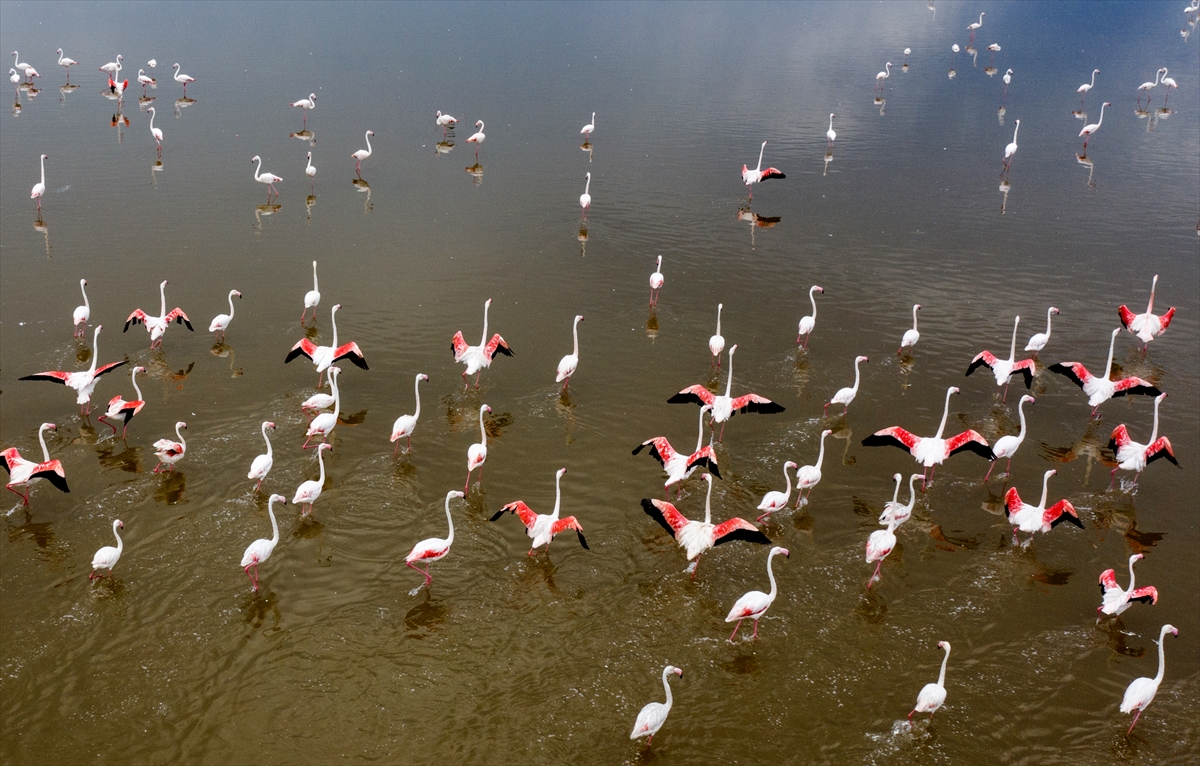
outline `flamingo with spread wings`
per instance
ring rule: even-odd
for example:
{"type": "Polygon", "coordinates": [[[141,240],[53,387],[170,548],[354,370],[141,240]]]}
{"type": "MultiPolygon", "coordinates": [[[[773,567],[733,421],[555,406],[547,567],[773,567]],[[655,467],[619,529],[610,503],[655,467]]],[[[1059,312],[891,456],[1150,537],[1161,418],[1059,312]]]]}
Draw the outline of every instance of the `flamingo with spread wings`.
{"type": "Polygon", "coordinates": [[[131,325],[144,324],[150,336],[151,342],[151,348],[160,347],[165,333],[173,321],[186,326],[189,331],[194,331],[189,319],[183,310],[177,306],[169,312],[166,310],[165,287],[169,282],[164,279],[160,285],[160,315],[156,317],[148,315],[145,311],[139,308],[134,310],[128,318],[124,326],[123,332],[127,331],[131,325]]]}
{"type": "Polygon", "coordinates": [[[1114,397],[1135,394],[1159,396],[1162,392],[1155,386],[1146,380],[1133,376],[1114,381],[1110,379],[1116,338],[1122,328],[1115,328],[1111,334],[1110,347],[1104,374],[1101,378],[1093,375],[1079,362],[1062,362],[1050,366],[1048,370],[1067,377],[1077,384],[1089,398],[1088,402],[1093,408],[1092,413],[1094,417],[1100,405],[1114,397]]]}
{"type": "Polygon", "coordinates": [[[302,355],[308,357],[314,364],[319,375],[318,388],[322,386],[322,377],[333,363],[344,358],[348,359],[355,365],[364,370],[369,369],[364,356],[357,343],[351,342],[339,346],[335,312],[341,308],[341,304],[335,304],[331,311],[331,321],[333,328],[333,340],[331,346],[318,346],[307,338],[303,338],[294,345],[285,359],[285,364],[302,355]]]}
{"type": "MultiPolygon", "coordinates": [[[[697,467],[704,467],[720,479],[716,453],[711,445],[703,445],[703,422],[705,413],[712,409],[710,405],[705,405],[700,409],[698,439],[695,451],[690,454],[678,453],[665,437],[655,437],[647,440],[634,449],[632,455],[638,455],[645,447],[650,447],[650,455],[660,462],[667,475],[667,481],[663,484],[669,501],[670,496],[669,491],[672,484],[677,484],[688,478],[697,467]]],[[[683,487],[679,487],[680,495],[683,487]]]]}
{"type": "Polygon", "coordinates": [[[1074,506],[1065,498],[1046,509],[1049,478],[1058,472],[1052,468],[1044,473],[1042,496],[1038,505],[1034,506],[1022,501],[1016,487],[1010,487],[1005,496],[1005,514],[1014,527],[1013,531],[1014,541],[1018,540],[1018,530],[1032,534],[1049,532],[1052,528],[1065,521],[1073,524],[1082,529],[1083,525],[1074,506]]]}
{"type": "Polygon", "coordinates": [[[688,568],[694,580],[698,566],[699,557],[714,546],[736,540],[771,545],[771,540],[748,520],[737,516],[718,525],[712,524],[711,494],[712,490],[712,476],[706,473],[703,478],[708,484],[705,509],[705,518],[703,522],[688,519],[671,503],[654,499],[642,499],[641,504],[644,512],[666,529],[686,551],[688,560],[694,562],[688,568]]]}
{"type": "Polygon", "coordinates": [[[786,178],[785,174],[777,168],[771,167],[762,170],[762,164],[763,156],[767,142],[764,141],[760,149],[760,155],[756,169],[750,169],[744,163],[741,173],[743,182],[746,186],[748,191],[749,197],[752,201],[752,186],[764,180],[775,178],[786,178]]]}
{"type": "Polygon", "coordinates": [[[140,412],[146,403],[142,398],[142,394],[136,382],[137,374],[146,372],[146,367],[136,366],[131,373],[131,383],[136,393],[137,399],[130,401],[126,401],[119,395],[113,397],[110,401],[106,412],[98,418],[112,429],[115,437],[116,425],[109,422],[107,418],[123,418],[122,439],[126,438],[128,424],[131,419],[140,412]]]}
{"type": "Polygon", "coordinates": [[[1116,582],[1115,571],[1111,568],[1103,572],[1099,578],[1099,583],[1103,596],[1102,606],[1097,607],[1097,612],[1102,615],[1119,615],[1128,609],[1135,600],[1153,605],[1157,603],[1158,591],[1153,585],[1135,589],[1134,563],[1145,557],[1141,553],[1130,556],[1128,564],[1129,568],[1129,586],[1125,589],[1120,588],[1116,582]]]}
{"type": "Polygon", "coordinates": [[[967,370],[966,376],[970,376],[978,367],[985,365],[990,368],[993,373],[998,387],[1004,385],[1004,395],[1001,401],[1006,401],[1008,386],[1011,376],[1017,374],[1023,375],[1027,389],[1031,388],[1032,378],[1036,371],[1035,361],[1031,358],[1015,361],[1016,342],[1020,316],[1015,318],[1010,351],[1010,356],[1007,360],[999,359],[988,350],[984,350],[974,357],[967,370]]]}
{"type": "Polygon", "coordinates": [[[1153,315],[1153,307],[1158,275],[1154,275],[1152,283],[1152,288],[1148,306],[1145,313],[1135,315],[1124,305],[1118,306],[1118,312],[1122,325],[1146,344],[1166,331],[1176,311],[1176,307],[1172,307],[1164,314],[1160,316],[1153,315]]]}
{"type": "Polygon", "coordinates": [[[64,468],[59,460],[50,458],[44,435],[47,430],[56,431],[56,425],[52,423],[42,423],[39,429],[38,437],[43,453],[43,462],[36,463],[22,457],[16,448],[9,448],[0,452],[4,468],[9,475],[9,480],[6,485],[7,489],[22,497],[24,506],[28,506],[30,486],[34,481],[45,479],[63,492],[70,492],[66,481],[64,468]],[[26,492],[22,493],[16,487],[24,487],[26,492]]]}
{"type": "Polygon", "coordinates": [[[1114,484],[1117,470],[1131,470],[1136,472],[1134,483],[1149,463],[1161,458],[1165,458],[1178,467],[1179,465],[1174,455],[1170,440],[1166,436],[1158,437],[1159,421],[1159,406],[1168,394],[1162,393],[1155,398],[1153,428],[1148,443],[1144,444],[1133,441],[1129,435],[1126,424],[1119,424],[1112,433],[1108,446],[1115,454],[1118,464],[1111,472],[1114,484]]]}
{"type": "Polygon", "coordinates": [[[559,519],[561,503],[561,478],[567,469],[562,467],[556,474],[556,498],[552,513],[548,515],[536,513],[522,501],[518,500],[504,506],[491,517],[489,521],[497,521],[505,512],[511,512],[519,518],[526,528],[527,534],[533,541],[528,556],[534,556],[540,546],[545,545],[547,550],[554,537],[561,532],[568,529],[576,531],[581,546],[586,550],[590,550],[583,533],[582,527],[574,516],[559,519]]]}
{"type": "Polygon", "coordinates": [[[488,340],[488,312],[493,299],[488,298],[485,303],[483,331],[480,344],[476,346],[469,346],[464,339],[461,331],[457,332],[452,340],[452,350],[454,354],[454,361],[466,365],[462,375],[465,390],[467,386],[467,375],[476,374],[476,388],[479,388],[479,379],[482,369],[489,368],[494,356],[498,353],[512,357],[513,352],[501,335],[496,333],[488,340]]]}
{"type": "Polygon", "coordinates": [[[98,351],[98,336],[104,325],[97,325],[94,331],[91,365],[87,370],[74,372],[58,371],[47,371],[24,376],[19,380],[44,380],[64,385],[77,391],[77,402],[83,415],[90,413],[90,399],[100,376],[109,372],[127,363],[126,361],[115,362],[97,367],[98,351]]]}
{"type": "MultiPolygon", "coordinates": [[[[738,346],[734,344],[728,352],[728,372],[726,392],[721,396],[715,395],[700,384],[693,385],[677,393],[668,399],[668,403],[693,403],[711,407],[713,415],[711,423],[724,423],[737,414],[743,412],[748,413],[773,414],[785,411],[784,407],[754,393],[747,394],[737,398],[731,398],[733,355],[738,346]]],[[[723,439],[723,426],[718,440],[723,439]]]]}

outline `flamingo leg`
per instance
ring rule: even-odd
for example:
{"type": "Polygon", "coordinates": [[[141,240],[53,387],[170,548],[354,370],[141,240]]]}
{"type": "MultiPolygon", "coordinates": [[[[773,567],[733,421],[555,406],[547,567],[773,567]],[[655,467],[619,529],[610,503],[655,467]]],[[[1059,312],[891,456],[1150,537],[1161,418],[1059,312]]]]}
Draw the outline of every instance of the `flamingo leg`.
{"type": "Polygon", "coordinates": [[[1115,489],[1115,473],[1119,470],[1119,466],[1115,468],[1110,472],[1110,490],[1115,489]]]}
{"type": "MultiPolygon", "coordinates": [[[[694,580],[698,571],[698,566],[701,556],[697,556],[695,563],[692,569],[691,575],[691,579],[694,580]]],[[[736,628],[735,631],[736,634],[736,628]]]]}
{"type": "Polygon", "coordinates": [[[8,485],[7,489],[22,497],[23,505],[27,506],[29,502],[28,493],[28,485],[26,485],[26,493],[22,493],[15,489],[12,485],[8,485]]]}
{"type": "Polygon", "coordinates": [[[475,388],[478,389],[479,387],[480,382],[481,370],[477,373],[475,384],[475,388]]]}
{"type": "Polygon", "coordinates": [[[1127,732],[1127,738],[1131,733],[1138,720],[1142,711],[1139,708],[1135,713],[1133,720],[1129,729],[1127,732]]]}
{"type": "Polygon", "coordinates": [[[916,709],[915,709],[910,712],[908,716],[908,720],[911,726],[912,716],[917,712],[916,709]]]}
{"type": "Polygon", "coordinates": [[[407,438],[407,443],[406,450],[407,452],[411,452],[411,433],[407,438]]]}
{"type": "Polygon", "coordinates": [[[258,492],[260,489],[262,481],[261,477],[256,484],[254,490],[254,492],[258,492]]]}
{"type": "Polygon", "coordinates": [[[987,482],[990,475],[995,466],[995,461],[993,461],[990,466],[982,482],[985,483],[987,482]]]}
{"type": "Polygon", "coordinates": [[[153,473],[158,473],[160,472],[160,468],[162,464],[160,460],[159,462],[153,470],[153,473]]]}
{"type": "Polygon", "coordinates": [[[395,444],[394,452],[394,456],[398,456],[398,454],[399,444],[398,439],[395,444]]]}
{"type": "Polygon", "coordinates": [[[868,583],[868,588],[869,590],[874,582],[880,579],[880,572],[882,563],[882,559],[877,562],[877,566],[875,571],[868,583]]]}
{"type": "Polygon", "coordinates": [[[426,580],[425,585],[427,586],[431,583],[431,578],[428,572],[428,565],[425,571],[421,569],[412,562],[406,562],[406,566],[411,568],[425,576],[426,580]]]}
{"type": "Polygon", "coordinates": [[[754,631],[752,635],[752,641],[756,639],[757,635],[758,621],[756,618],[754,621],[754,631]]]}
{"type": "Polygon", "coordinates": [[[113,430],[114,436],[117,428],[106,419],[106,415],[100,415],[97,419],[113,430]]]}
{"type": "Polygon", "coordinates": [[[467,494],[469,492],[469,488],[471,473],[471,469],[469,469],[468,474],[466,481],[464,485],[464,494],[467,494]]]}
{"type": "Polygon", "coordinates": [[[735,626],[735,629],[728,642],[732,642],[738,631],[742,622],[740,618],[735,626]]]}

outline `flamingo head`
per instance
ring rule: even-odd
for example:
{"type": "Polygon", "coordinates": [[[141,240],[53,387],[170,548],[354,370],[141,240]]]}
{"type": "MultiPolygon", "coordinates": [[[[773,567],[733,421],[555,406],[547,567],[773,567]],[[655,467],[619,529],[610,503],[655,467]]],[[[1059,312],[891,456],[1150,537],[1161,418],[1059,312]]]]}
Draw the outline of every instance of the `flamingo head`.
{"type": "Polygon", "coordinates": [[[1167,394],[1164,392],[1159,394],[1156,398],[1156,403],[1160,402],[1166,398],[1167,394]]]}
{"type": "Polygon", "coordinates": [[[684,674],[682,669],[677,667],[672,666],[668,669],[670,673],[673,673],[680,677],[684,674]]]}
{"type": "Polygon", "coordinates": [[[1061,314],[1059,309],[1055,307],[1051,307],[1050,312],[1055,315],[1061,314]]]}
{"type": "Polygon", "coordinates": [[[463,492],[455,490],[456,491],[449,491],[447,497],[450,498],[462,498],[465,496],[463,492]]]}
{"type": "Polygon", "coordinates": [[[820,286],[814,286],[813,289],[816,292],[822,293],[823,295],[824,289],[824,288],[820,286]]]}
{"type": "Polygon", "coordinates": [[[582,315],[578,315],[574,318],[576,322],[582,321],[584,320],[584,316],[582,315]]]}
{"type": "Polygon", "coordinates": [[[160,285],[160,287],[164,287],[168,284],[168,280],[163,280],[160,285]]]}
{"type": "Polygon", "coordinates": [[[728,354],[732,355],[736,350],[738,346],[737,344],[734,344],[729,350],[728,354]]]}
{"type": "Polygon", "coordinates": [[[373,131],[372,130],[368,130],[366,134],[372,136],[375,135],[373,131]]]}
{"type": "Polygon", "coordinates": [[[116,527],[123,529],[125,525],[124,524],[122,520],[116,520],[115,525],[116,523],[116,527]]]}
{"type": "Polygon", "coordinates": [[[944,641],[939,641],[937,645],[938,647],[939,648],[944,649],[947,647],[948,643],[944,641]]]}
{"type": "Polygon", "coordinates": [[[483,125],[483,122],[480,120],[477,120],[475,124],[478,128],[479,127],[483,125]]]}
{"type": "Polygon", "coordinates": [[[953,387],[953,386],[948,389],[948,394],[958,394],[961,390],[957,387],[953,387]]]}
{"type": "Polygon", "coordinates": [[[261,159],[259,155],[254,155],[256,156],[252,157],[250,161],[252,162],[252,163],[261,161],[261,159]]]}
{"type": "Polygon", "coordinates": [[[276,429],[276,424],[273,422],[268,422],[264,425],[269,428],[273,430],[276,429]]]}
{"type": "Polygon", "coordinates": [[[1164,628],[1168,630],[1171,634],[1177,637],[1179,632],[1178,629],[1171,625],[1165,625],[1164,628]]]}
{"type": "Polygon", "coordinates": [[[338,377],[341,371],[340,367],[336,366],[337,365],[333,365],[328,368],[328,373],[335,378],[338,377]]]}
{"type": "Polygon", "coordinates": [[[866,356],[858,356],[855,360],[856,363],[865,361],[869,361],[869,358],[866,356]]]}
{"type": "Polygon", "coordinates": [[[706,404],[701,407],[701,412],[709,411],[712,409],[712,405],[706,404]]]}
{"type": "Polygon", "coordinates": [[[491,297],[485,301],[485,308],[489,308],[492,302],[492,301],[491,297]]]}
{"type": "Polygon", "coordinates": [[[48,155],[44,154],[42,154],[40,158],[44,160],[44,159],[48,159],[48,155]]]}
{"type": "Polygon", "coordinates": [[[831,434],[833,430],[829,429],[826,429],[822,431],[821,437],[823,438],[831,434]]]}
{"type": "Polygon", "coordinates": [[[242,296],[242,294],[240,291],[234,290],[232,294],[239,298],[243,297],[242,296]]]}
{"type": "Polygon", "coordinates": [[[332,311],[336,311],[340,309],[343,305],[339,303],[333,306],[332,311]]]}
{"type": "Polygon", "coordinates": [[[921,304],[915,304],[914,306],[914,310],[920,310],[921,308],[921,304]]]}
{"type": "Polygon", "coordinates": [[[712,477],[711,474],[706,473],[702,475],[704,476],[703,477],[706,482],[711,485],[712,481],[712,477]]]}
{"type": "Polygon", "coordinates": [[[41,428],[52,431],[56,431],[57,427],[55,423],[42,423],[41,428]]]}
{"type": "Polygon", "coordinates": [[[493,410],[490,406],[485,404],[481,408],[481,410],[490,414],[493,410]]]}
{"type": "Polygon", "coordinates": [[[1021,402],[1027,402],[1031,404],[1035,403],[1036,401],[1035,397],[1028,395],[1023,395],[1021,398],[1021,402]]]}
{"type": "Polygon", "coordinates": [[[561,478],[567,471],[568,470],[564,467],[565,468],[560,468],[556,473],[556,478],[561,478]]]}
{"type": "Polygon", "coordinates": [[[326,450],[333,450],[333,445],[326,442],[319,445],[318,450],[318,455],[326,450]]]}
{"type": "Polygon", "coordinates": [[[428,378],[429,379],[427,374],[418,374],[417,378],[422,381],[428,381],[428,378]]]}
{"type": "Polygon", "coordinates": [[[790,468],[796,468],[798,464],[793,461],[787,461],[784,465],[784,469],[786,470],[790,468]]]}
{"type": "Polygon", "coordinates": [[[770,552],[771,555],[780,554],[790,558],[790,552],[785,548],[777,546],[772,548],[770,552]]]}
{"type": "Polygon", "coordinates": [[[186,430],[188,427],[186,422],[181,421],[176,423],[176,428],[178,429],[182,429],[186,430]]]}
{"type": "Polygon", "coordinates": [[[132,372],[140,374],[146,373],[147,369],[143,366],[136,366],[132,372]]]}
{"type": "Polygon", "coordinates": [[[1142,559],[1144,555],[1140,553],[1130,556],[1130,562],[1131,564],[1142,559]]]}
{"type": "Polygon", "coordinates": [[[283,504],[287,504],[287,500],[284,495],[274,494],[269,497],[269,501],[282,503],[283,504]]]}

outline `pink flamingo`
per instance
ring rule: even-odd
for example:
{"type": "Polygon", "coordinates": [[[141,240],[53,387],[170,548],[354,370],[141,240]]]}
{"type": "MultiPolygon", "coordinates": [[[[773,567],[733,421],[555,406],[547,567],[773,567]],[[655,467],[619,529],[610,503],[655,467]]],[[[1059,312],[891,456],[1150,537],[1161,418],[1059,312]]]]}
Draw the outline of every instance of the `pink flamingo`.
{"type": "Polygon", "coordinates": [[[421,541],[416,544],[405,559],[406,565],[424,575],[426,588],[430,585],[432,580],[429,570],[430,564],[446,557],[454,540],[454,527],[449,504],[452,499],[464,497],[464,493],[457,491],[449,491],[445,498],[445,509],[449,530],[447,538],[429,538],[421,541]],[[413,562],[425,562],[426,566],[424,571],[413,562]]]}

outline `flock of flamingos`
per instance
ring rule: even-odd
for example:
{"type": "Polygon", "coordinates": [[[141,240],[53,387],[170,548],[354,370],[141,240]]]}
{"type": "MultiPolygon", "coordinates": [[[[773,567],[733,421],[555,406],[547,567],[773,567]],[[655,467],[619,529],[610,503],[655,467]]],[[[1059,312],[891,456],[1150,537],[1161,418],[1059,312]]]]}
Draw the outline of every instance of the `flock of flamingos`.
{"type": "MultiPolygon", "coordinates": [[[[785,408],[754,392],[733,396],[733,360],[737,344],[725,351],[719,304],[715,331],[707,345],[714,365],[728,364],[723,395],[698,384],[680,390],[667,402],[699,404],[699,433],[694,451],[678,451],[664,436],[645,440],[632,451],[636,455],[645,449],[664,469],[666,500],[643,499],[642,510],[674,537],[687,556],[692,579],[703,552],[734,540],[770,546],[772,541],[752,521],[736,517],[714,525],[710,489],[720,470],[713,440],[723,440],[724,428],[735,414],[777,414],[785,408]],[[670,501],[670,492],[699,469],[708,488],[703,522],[685,517],[670,501]],[[705,419],[712,430],[705,445],[705,419]]],[[[936,467],[954,455],[968,451],[989,461],[1006,460],[1008,469],[1026,437],[1026,408],[1035,398],[1024,394],[1017,404],[1021,431],[990,443],[975,429],[945,437],[951,397],[960,389],[949,387],[940,424],[933,436],[920,436],[897,425],[882,429],[863,439],[864,446],[895,446],[909,452],[924,472],[909,475],[907,504],[898,500],[904,477],[894,474],[895,490],[865,546],[865,562],[877,564],[867,587],[879,580],[882,563],[896,544],[895,530],[912,516],[919,478],[923,489],[936,467]]],[[[1081,363],[1067,360],[1046,367],[1081,387],[1094,419],[1108,399],[1129,395],[1154,396],[1153,425],[1146,442],[1135,441],[1124,423],[1113,429],[1108,447],[1116,454],[1117,471],[1134,471],[1134,484],[1150,463],[1162,458],[1178,465],[1168,436],[1159,436],[1159,407],[1168,395],[1139,377],[1111,378],[1116,337],[1125,329],[1146,347],[1169,328],[1176,309],[1154,314],[1155,275],[1146,311],[1136,314],[1123,304],[1115,309],[1121,325],[1112,330],[1104,372],[1095,375],[1081,363]]],[[[284,362],[304,356],[314,364],[320,391],[326,381],[331,393],[318,392],[301,405],[310,418],[303,449],[316,448],[320,478],[303,482],[290,500],[308,517],[321,495],[325,479],[324,455],[340,414],[339,360],[369,369],[358,343],[339,343],[336,319],[339,303],[331,308],[332,343],[323,347],[304,337],[292,347],[284,362]]],[[[1049,307],[1045,331],[1034,334],[1023,348],[1032,356],[1016,359],[1020,317],[1016,317],[1007,359],[985,349],[969,361],[967,376],[986,366],[1005,397],[1013,376],[1028,389],[1039,370],[1038,354],[1050,343],[1055,307],[1049,307]]],[[[480,441],[468,447],[465,487],[445,494],[448,536],[418,541],[405,560],[431,584],[430,564],[448,556],[455,536],[451,502],[468,494],[473,473],[484,465],[488,452],[485,416],[492,409],[485,403],[479,409],[480,441]]],[[[1003,498],[1015,543],[1020,533],[1044,535],[1063,522],[1084,526],[1067,498],[1047,506],[1050,480],[1055,470],[1044,473],[1039,503],[1032,505],[1011,486],[1003,498]]],[[[6,486],[28,505],[30,486],[41,479],[68,493],[65,466],[50,457],[44,434],[57,426],[44,422],[39,429],[41,461],[25,459],[15,447],[0,451],[10,478],[6,486]]],[[[574,530],[582,547],[588,549],[582,526],[575,516],[560,517],[562,467],[555,474],[556,499],[551,514],[538,514],[520,500],[501,507],[491,520],[512,512],[531,537],[531,556],[565,530],[574,530]]],[[[500,356],[514,354],[500,333],[488,335],[489,300],[484,303],[483,331],[478,345],[469,345],[460,330],[451,340],[454,362],[462,364],[464,389],[500,356]]],[[[768,492],[758,506],[757,522],[790,505],[795,477],[796,507],[803,505],[821,479],[826,429],[814,465],[784,462],[785,490],[768,492]]],[[[102,326],[93,329],[91,364],[85,371],[42,371],[21,378],[59,383],[73,390],[82,416],[90,414],[92,396],[101,377],[127,363],[123,361],[98,365],[98,339],[102,326]]],[[[1134,565],[1143,555],[1130,556],[1128,587],[1121,588],[1112,568],[1100,574],[1101,616],[1119,615],[1136,602],[1156,604],[1159,592],[1153,586],[1135,588],[1134,565]]],[[[785,547],[771,546],[765,562],[771,591],[750,591],[735,602],[725,621],[735,623],[731,642],[746,619],[754,622],[752,638],[779,592],[772,567],[776,555],[790,555],[785,547]]],[[[182,308],[167,309],[166,280],[160,284],[160,309],[157,316],[139,308],[130,313],[123,328],[144,324],[152,347],[160,347],[172,322],[194,329],[182,308]]],[[[1159,665],[1156,677],[1135,679],[1127,689],[1119,710],[1134,714],[1129,733],[1153,698],[1164,675],[1163,637],[1178,630],[1165,624],[1159,635],[1159,665]]],[[[253,541],[239,563],[257,592],[259,567],[270,558],[280,537],[274,507],[289,502],[282,494],[271,494],[267,503],[273,537],[253,541]]],[[[135,399],[113,396],[99,419],[126,439],[129,422],[146,406],[136,379],[146,368],[137,365],[130,370],[135,399]]],[[[630,738],[652,737],[663,725],[673,704],[669,677],[684,672],[670,664],[661,671],[667,702],[647,704],[638,715],[630,738]]],[[[156,471],[170,471],[187,455],[186,422],[176,422],[175,437],[155,440],[156,471]]],[[[922,687],[908,720],[917,712],[933,715],[946,699],[945,677],[951,645],[941,640],[944,656],[937,682],[922,687]]],[[[420,386],[429,376],[418,373],[414,381],[415,410],[396,419],[389,441],[409,448],[420,417],[420,386]]],[[[267,451],[254,459],[247,474],[257,493],[273,468],[272,421],[260,424],[267,451]]],[[[112,523],[117,545],[103,547],[94,555],[90,580],[114,569],[124,551],[119,518],[112,523]]],[[[579,314],[572,323],[573,351],[560,360],[554,380],[566,389],[579,364],[579,314]]],[[[786,176],[775,167],[761,168],[766,145],[763,141],[756,168],[742,167],[741,176],[750,194],[759,182],[786,176]]],[[[796,344],[805,350],[816,328],[817,297],[824,289],[815,285],[808,291],[812,313],[800,319],[796,344]]],[[[869,358],[857,356],[853,384],[837,391],[824,406],[841,405],[845,414],[859,392],[859,366],[869,358]]],[[[228,311],[214,317],[208,329],[221,340],[233,321],[239,291],[231,290],[228,311]]],[[[84,339],[91,314],[85,280],[79,280],[84,302],[72,314],[76,337],[84,339]]],[[[912,355],[920,339],[917,304],[912,307],[913,327],[902,334],[897,354],[912,355]]],[[[314,321],[321,298],[315,260],[312,287],[303,297],[302,326],[311,308],[314,321]]],[[[121,57],[99,69],[108,75],[108,88],[119,97],[130,82],[120,79],[121,57]]],[[[656,304],[665,280],[661,255],[649,280],[651,305],[656,304]]],[[[1139,99],[1156,86],[1177,87],[1164,68],[1139,88],[1139,99]]],[[[13,84],[40,75],[14,52],[13,84]]],[[[281,177],[261,171],[260,157],[253,179],[267,185],[269,199],[281,177]]],[[[368,130],[365,149],[352,154],[357,171],[372,152],[368,130]]],[[[31,191],[40,211],[47,155],[42,154],[42,179],[31,191]]],[[[315,108],[315,94],[290,104],[306,113],[315,108]]],[[[184,87],[195,81],[175,64],[173,79],[184,87]]],[[[589,172],[580,204],[585,216],[591,203],[589,172]]],[[[1003,157],[1006,171],[1017,149],[1016,132],[1003,157]]],[[[478,147],[485,140],[483,121],[477,121],[479,131],[466,140],[478,147]]],[[[435,125],[447,129],[458,120],[438,111],[435,125]]],[[[1103,124],[1101,119],[1080,131],[1086,142],[1103,124]]],[[[151,107],[151,134],[161,149],[164,133],[154,126],[151,107]]],[[[1094,85],[1097,70],[1077,91],[1085,96],[1094,85]]],[[[580,132],[588,139],[595,129],[595,113],[580,132]]],[[[68,69],[77,63],[58,50],[59,64],[68,69]]],[[[891,69],[891,62],[877,77],[877,87],[883,87],[891,69]]],[[[139,69],[138,83],[144,87],[156,81],[139,69]]],[[[984,13],[968,28],[973,36],[983,26],[984,13]]],[[[309,151],[306,174],[311,180],[317,173],[309,151]]],[[[837,140],[831,113],[827,141],[837,140]]]]}

